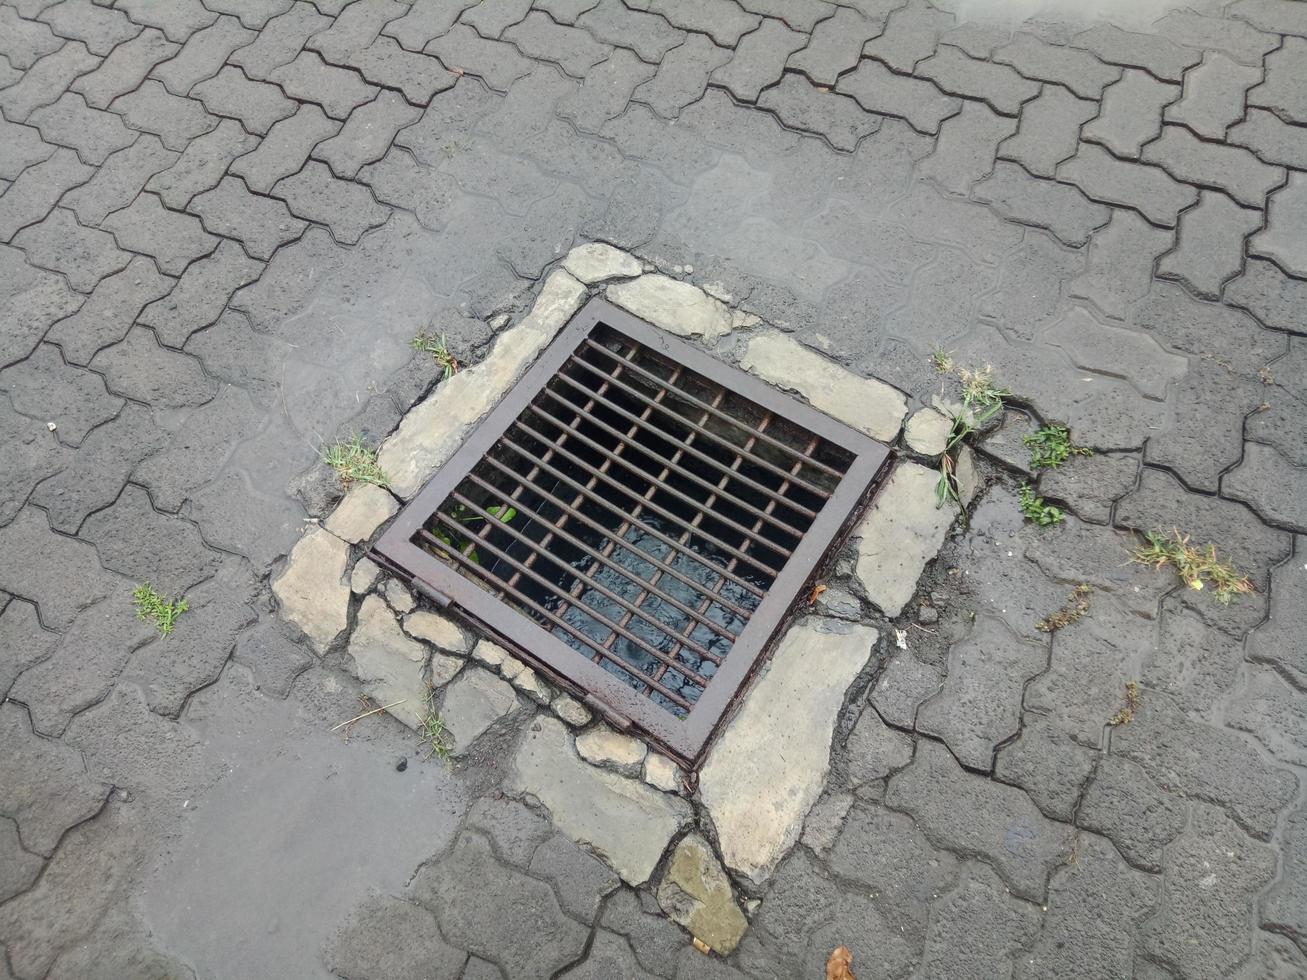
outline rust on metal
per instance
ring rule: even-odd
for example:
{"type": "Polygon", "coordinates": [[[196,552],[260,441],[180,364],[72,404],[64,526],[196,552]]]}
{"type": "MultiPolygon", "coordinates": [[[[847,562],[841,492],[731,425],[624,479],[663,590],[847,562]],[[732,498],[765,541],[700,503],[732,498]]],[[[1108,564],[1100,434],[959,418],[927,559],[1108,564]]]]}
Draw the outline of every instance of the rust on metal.
{"type": "Polygon", "coordinates": [[[788,616],[806,601],[821,565],[882,478],[890,458],[886,446],[599,299],[584,307],[398,517],[376,545],[373,557],[449,609],[481,626],[613,723],[653,741],[688,769],[694,767],[788,616]]]}

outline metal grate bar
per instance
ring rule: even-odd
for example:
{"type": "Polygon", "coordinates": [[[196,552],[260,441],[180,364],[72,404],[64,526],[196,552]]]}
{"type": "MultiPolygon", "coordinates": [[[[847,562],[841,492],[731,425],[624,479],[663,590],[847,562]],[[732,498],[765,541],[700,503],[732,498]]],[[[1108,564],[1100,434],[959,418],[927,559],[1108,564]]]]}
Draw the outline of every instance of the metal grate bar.
{"type": "MultiPolygon", "coordinates": [[[[658,400],[668,389],[661,389],[656,397],[651,399],[633,388],[602,372],[594,366],[574,356],[569,362],[587,369],[599,377],[612,381],[612,386],[648,405],[655,405],[676,424],[686,426],[693,435],[712,436],[711,432],[703,427],[709,413],[705,410],[701,412],[700,421],[696,423],[666,407],[658,400]]],[[[737,471],[731,477],[737,481],[769,499],[776,499],[790,509],[809,519],[815,518],[816,512],[791,499],[779,497],[775,489],[760,483],[737,471]]],[[[688,450],[692,456],[719,471],[724,471],[727,467],[717,459],[697,449],[688,450]]],[[[740,453],[740,446],[731,444],[728,440],[722,440],[731,453],[740,453]]],[[[577,386],[576,382],[567,376],[560,374],[559,378],[577,386]]],[[[822,500],[829,494],[820,490],[822,500]]],[[[650,429],[658,435],[658,429],[650,429]]],[[[750,457],[750,463],[757,457],[750,457]]],[[[605,404],[613,404],[605,399],[605,404]]]]}
{"type": "MultiPolygon", "coordinates": [[[[728,554],[738,557],[771,578],[775,575],[776,569],[763,563],[711,533],[700,530],[697,536],[728,554]]],[[[603,482],[623,495],[639,501],[640,497],[636,492],[620,484],[610,476],[604,475],[603,482]]],[[[650,501],[647,509],[662,518],[678,524],[682,523],[681,519],[666,509],[650,501]]],[[[572,453],[561,449],[559,453],[574,464],[588,472],[596,472],[592,466],[572,453]]],[[[548,438],[542,435],[531,425],[519,419],[513,424],[529,433],[535,438],[548,442],[548,438]]],[[[600,452],[606,452],[603,447],[577,432],[577,440],[600,452]]],[[[524,450],[518,449],[525,455],[530,455],[524,450]]],[[[547,420],[551,419],[548,415],[544,415],[547,420]]]]}
{"type": "MultiPolygon", "coordinates": [[[[727,476],[745,483],[738,473],[730,473],[722,463],[688,446],[684,440],[679,440],[676,433],[663,430],[643,419],[636,421],[637,417],[606,397],[598,397],[597,401],[610,411],[660,440],[666,442],[677,442],[678,456],[683,452],[694,457],[719,472],[727,471],[727,476]]],[[[808,522],[783,522],[771,517],[768,521],[780,532],[798,539],[802,534],[802,529],[808,522]]],[[[677,475],[711,491],[713,483],[680,465],[673,467],[677,475]]],[[[733,493],[731,503],[759,516],[762,510],[733,493]]],[[[560,373],[556,378],[583,394],[588,394],[590,390],[565,374],[560,373]]],[[[574,404],[571,399],[552,389],[546,389],[544,393],[555,400],[570,406],[574,404]]],[[[690,430],[690,436],[703,434],[702,428],[679,416],[672,416],[690,430]]],[[[643,445],[637,445],[644,453],[659,462],[666,462],[666,458],[643,445]]],[[[759,492],[770,500],[775,497],[774,491],[764,487],[759,492]]],[[[605,425],[599,419],[590,418],[597,425],[605,425]]],[[[740,450],[736,447],[728,452],[736,455],[740,450]]],[[[652,410],[645,408],[646,415],[652,410]]]]}
{"type": "MultiPolygon", "coordinates": [[[[774,448],[794,457],[799,457],[801,463],[837,479],[844,475],[841,471],[815,458],[807,459],[801,458],[795,448],[771,436],[767,436],[762,440],[774,448]]],[[[720,421],[745,431],[750,434],[758,435],[756,428],[724,411],[712,409],[711,413],[720,421]]],[[[666,380],[633,362],[630,366],[631,371],[660,386],[667,384],[666,380]]],[[[700,408],[711,408],[707,403],[683,389],[677,388],[674,395],[700,408]]],[[[610,357],[616,357],[616,353],[587,337],[582,343],[588,349],[593,349],[610,357]]],[[[755,462],[779,476],[786,476],[785,471],[766,460],[756,457],[755,462]]],[[[796,481],[813,493],[826,494],[825,490],[800,478],[796,481]]],[[[715,436],[718,441],[730,442],[715,436]]]]}

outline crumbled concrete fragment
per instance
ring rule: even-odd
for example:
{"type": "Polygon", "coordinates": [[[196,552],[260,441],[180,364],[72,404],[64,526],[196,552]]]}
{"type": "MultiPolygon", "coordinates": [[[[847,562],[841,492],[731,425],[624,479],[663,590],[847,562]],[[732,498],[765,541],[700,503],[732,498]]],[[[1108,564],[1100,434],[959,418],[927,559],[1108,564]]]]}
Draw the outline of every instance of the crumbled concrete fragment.
{"type": "Polygon", "coordinates": [[[629,736],[622,735],[602,725],[577,736],[576,743],[577,752],[585,760],[595,765],[606,766],[631,776],[639,775],[647,750],[643,743],[629,736]]]}
{"type": "Polygon", "coordinates": [[[426,641],[444,652],[461,656],[466,656],[472,648],[472,641],[468,634],[460,626],[444,615],[426,610],[411,611],[404,619],[404,628],[410,635],[426,641]]]}
{"type": "Polygon", "coordinates": [[[370,590],[381,574],[381,568],[369,559],[365,557],[360,559],[355,565],[351,573],[350,582],[350,590],[357,595],[364,594],[370,590]]]}
{"type": "Polygon", "coordinates": [[[909,419],[905,427],[904,437],[907,444],[914,451],[926,456],[939,456],[944,452],[952,425],[952,420],[942,413],[932,408],[924,408],[914,413],[909,419]]]}
{"type": "Polygon", "coordinates": [[[398,511],[398,504],[392,495],[382,488],[372,484],[360,484],[349,491],[324,523],[327,529],[350,544],[359,544],[369,539],[378,527],[398,511]]]}
{"type": "Polygon", "coordinates": [[[738,945],[748,927],[748,923],[735,900],[729,880],[706,841],[696,834],[690,834],[679,843],[657,892],[658,902],[671,918],[689,930],[692,935],[722,955],[729,955],[738,945]]]}
{"type": "Polygon", "coordinates": [[[292,550],[286,567],[272,584],[273,591],[280,603],[282,617],[297,625],[309,639],[315,651],[321,656],[346,626],[350,588],[343,581],[348,552],[346,543],[323,528],[315,527],[302,537],[292,550]]]}
{"type": "Polygon", "coordinates": [[[472,651],[472,658],[494,669],[499,669],[506,663],[517,663],[507,650],[492,641],[485,639],[480,639],[472,651]]]}
{"type": "Polygon", "coordinates": [[[643,777],[645,782],[665,792],[680,792],[682,788],[682,774],[680,768],[668,758],[656,752],[649,752],[644,759],[643,777]]]}
{"type": "Polygon", "coordinates": [[[609,286],[606,293],[608,299],[639,317],[677,335],[700,338],[711,344],[734,328],[732,310],[693,285],[658,274],[648,274],[635,279],[609,286]]]}
{"type": "Polygon", "coordinates": [[[552,709],[556,715],[569,725],[573,727],[582,727],[590,722],[592,715],[588,708],[567,694],[561,694],[551,702],[552,709]]]}
{"type": "Polygon", "coordinates": [[[578,280],[588,285],[617,278],[632,278],[640,275],[642,271],[641,263],[628,253],[604,243],[596,242],[579,245],[571,250],[563,262],[564,268],[578,280]]]}

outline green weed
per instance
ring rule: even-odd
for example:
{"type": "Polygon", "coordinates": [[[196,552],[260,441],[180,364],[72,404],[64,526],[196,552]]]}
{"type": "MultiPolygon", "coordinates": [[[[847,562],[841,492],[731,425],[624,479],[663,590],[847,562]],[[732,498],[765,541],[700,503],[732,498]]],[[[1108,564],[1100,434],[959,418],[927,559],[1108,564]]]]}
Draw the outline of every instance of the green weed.
{"type": "Polygon", "coordinates": [[[930,358],[932,364],[936,371],[941,374],[948,374],[952,372],[953,366],[953,361],[950,353],[940,347],[936,347],[933,351],[930,358]]]}
{"type": "Polygon", "coordinates": [[[322,454],[322,461],[335,470],[343,485],[348,488],[354,482],[369,483],[384,487],[388,485],[388,479],[377,463],[377,450],[369,449],[363,442],[361,436],[356,435],[350,440],[330,446],[322,454]]]}
{"type": "Polygon", "coordinates": [[[188,602],[184,597],[174,602],[158,592],[147,582],[136,587],[133,592],[133,602],[137,611],[138,619],[145,621],[152,621],[161,636],[167,636],[173,632],[177,619],[189,609],[188,602]]]}
{"type": "Polygon", "coordinates": [[[443,333],[438,336],[423,331],[419,333],[412,339],[411,344],[414,350],[430,354],[442,370],[442,380],[449,380],[460,368],[459,362],[449,349],[446,337],[443,333]]]}
{"type": "Polygon", "coordinates": [[[1141,701],[1141,688],[1137,681],[1132,680],[1125,684],[1126,700],[1125,706],[1113,715],[1108,721],[1108,725],[1115,727],[1130,723],[1133,719],[1141,701]]]}
{"type": "Polygon", "coordinates": [[[1047,425],[1034,432],[1023,437],[1023,442],[1030,450],[1030,464],[1032,469],[1056,468],[1073,455],[1092,456],[1092,449],[1073,445],[1067,427],[1056,425],[1047,425]]]}
{"type": "Polygon", "coordinates": [[[1034,627],[1040,632],[1053,633],[1068,626],[1077,621],[1089,611],[1089,596],[1092,591],[1091,587],[1085,584],[1080,584],[1075,588],[1062,608],[1037,622],[1034,627]]]}
{"type": "Polygon", "coordinates": [[[1036,495],[1034,489],[1027,483],[1023,483],[1020,489],[1019,507],[1022,513],[1026,518],[1040,526],[1046,527],[1060,524],[1064,519],[1064,513],[1060,508],[1045,503],[1042,497],[1036,495]]]}
{"type": "Polygon", "coordinates": [[[1227,604],[1239,596],[1255,591],[1251,579],[1235,570],[1230,564],[1218,560],[1215,546],[1210,544],[1204,548],[1190,545],[1188,535],[1183,535],[1175,528],[1171,537],[1159,531],[1145,533],[1146,543],[1137,547],[1132,556],[1133,561],[1159,569],[1168,565],[1174,567],[1182,580],[1192,589],[1201,591],[1210,583],[1214,588],[1217,600],[1227,604]]]}
{"type": "MultiPolygon", "coordinates": [[[[452,549],[462,552],[470,542],[470,538],[449,530],[437,523],[432,533],[452,549]]],[[[451,519],[462,526],[483,522],[487,519],[470,510],[460,503],[456,503],[452,508],[451,519]]],[[[516,509],[508,504],[497,504],[483,509],[503,523],[510,523],[517,515],[516,509]]],[[[480,560],[475,547],[466,556],[473,562],[479,564],[480,560]]]]}
{"type": "Polygon", "coordinates": [[[427,694],[426,712],[418,730],[421,747],[427,750],[424,762],[434,756],[448,764],[452,757],[453,740],[434,704],[436,692],[433,687],[427,694]]]}

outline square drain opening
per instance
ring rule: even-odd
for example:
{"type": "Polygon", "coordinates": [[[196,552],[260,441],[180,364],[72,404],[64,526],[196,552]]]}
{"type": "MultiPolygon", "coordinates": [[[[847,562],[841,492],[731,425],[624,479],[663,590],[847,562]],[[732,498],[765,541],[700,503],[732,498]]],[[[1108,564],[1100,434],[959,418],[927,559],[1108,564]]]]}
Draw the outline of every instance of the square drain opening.
{"type": "Polygon", "coordinates": [[[775,635],[887,466],[887,447],[596,298],[582,309],[398,517],[376,545],[376,554],[443,603],[482,626],[616,724],[655,742],[684,765],[694,766],[775,635]]]}

